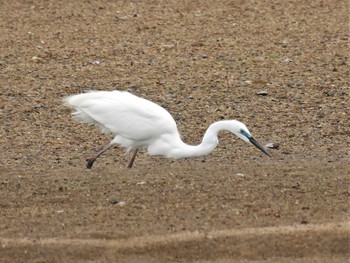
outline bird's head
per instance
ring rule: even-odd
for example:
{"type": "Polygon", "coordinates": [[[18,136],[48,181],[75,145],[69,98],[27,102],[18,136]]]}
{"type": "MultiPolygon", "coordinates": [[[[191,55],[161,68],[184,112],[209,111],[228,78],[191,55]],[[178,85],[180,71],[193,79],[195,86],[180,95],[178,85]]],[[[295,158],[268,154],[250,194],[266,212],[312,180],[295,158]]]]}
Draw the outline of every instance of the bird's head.
{"type": "Polygon", "coordinates": [[[240,138],[245,141],[252,144],[260,150],[265,154],[271,157],[271,156],[254,138],[249,131],[245,124],[241,122],[235,120],[231,120],[230,123],[229,127],[229,131],[233,133],[240,138]]]}

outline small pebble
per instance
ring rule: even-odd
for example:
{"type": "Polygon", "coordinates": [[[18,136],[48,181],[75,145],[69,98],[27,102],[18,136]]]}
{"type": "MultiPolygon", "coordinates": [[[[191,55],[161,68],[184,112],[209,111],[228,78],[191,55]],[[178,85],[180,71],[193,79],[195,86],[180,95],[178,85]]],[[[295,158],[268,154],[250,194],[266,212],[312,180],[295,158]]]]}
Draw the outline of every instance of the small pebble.
{"type": "Polygon", "coordinates": [[[38,104],[33,105],[34,110],[35,109],[44,108],[44,105],[40,103],[38,104]]]}
{"type": "Polygon", "coordinates": [[[271,143],[269,143],[264,146],[267,148],[274,149],[278,149],[280,145],[279,143],[273,142],[271,143]]]}
{"type": "Polygon", "coordinates": [[[119,207],[125,206],[126,203],[123,201],[118,201],[117,199],[111,198],[108,202],[109,202],[109,204],[114,205],[121,206],[119,207]]]}
{"type": "Polygon", "coordinates": [[[119,203],[119,201],[115,199],[110,199],[109,202],[109,204],[114,205],[119,203]]]}
{"type": "Polygon", "coordinates": [[[41,62],[42,60],[40,57],[34,56],[30,59],[32,59],[32,61],[38,63],[36,62],[41,62]]]}
{"type": "Polygon", "coordinates": [[[286,58],[286,59],[281,62],[289,63],[294,61],[288,58],[286,58]]]}
{"type": "Polygon", "coordinates": [[[260,90],[262,91],[257,92],[257,95],[262,96],[267,96],[268,94],[269,93],[265,90],[260,90]]]}
{"type": "Polygon", "coordinates": [[[199,59],[203,59],[201,60],[206,59],[209,57],[205,54],[201,54],[196,57],[199,59]]]}

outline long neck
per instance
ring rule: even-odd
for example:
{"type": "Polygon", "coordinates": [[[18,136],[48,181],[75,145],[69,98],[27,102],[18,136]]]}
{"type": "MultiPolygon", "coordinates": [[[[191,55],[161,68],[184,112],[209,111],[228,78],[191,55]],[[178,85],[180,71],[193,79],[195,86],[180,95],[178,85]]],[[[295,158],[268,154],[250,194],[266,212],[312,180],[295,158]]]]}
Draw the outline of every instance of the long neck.
{"type": "Polygon", "coordinates": [[[206,155],[213,151],[219,143],[218,138],[218,132],[227,128],[226,121],[220,121],[211,124],[205,133],[201,143],[195,146],[193,145],[189,145],[183,142],[178,134],[176,139],[172,136],[163,145],[163,149],[162,153],[154,153],[163,155],[167,157],[179,159],[178,158],[196,157],[206,155]],[[168,146],[167,148],[165,144],[168,146]]]}

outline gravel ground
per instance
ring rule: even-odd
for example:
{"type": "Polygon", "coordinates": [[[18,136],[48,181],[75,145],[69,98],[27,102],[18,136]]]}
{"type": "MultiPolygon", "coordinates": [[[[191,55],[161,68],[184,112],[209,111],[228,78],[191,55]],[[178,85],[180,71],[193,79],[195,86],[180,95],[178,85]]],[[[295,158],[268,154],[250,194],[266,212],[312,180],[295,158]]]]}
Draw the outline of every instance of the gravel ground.
{"type": "Polygon", "coordinates": [[[0,157],[0,262],[195,262],[344,262],[350,256],[349,243],[350,147],[349,1],[185,1],[4,1],[0,2],[0,134],[2,148],[0,157]],[[272,158],[268,158],[252,147],[228,133],[220,133],[220,146],[209,156],[194,159],[172,160],[140,152],[132,169],[125,168],[131,155],[117,147],[98,159],[92,170],[85,170],[85,160],[108,143],[112,136],[100,133],[97,128],[77,123],[70,116],[71,111],[62,105],[62,97],[90,90],[127,90],[162,105],[173,115],[185,143],[198,144],[211,122],[222,119],[237,119],[244,122],[260,144],[279,142],[279,150],[271,150],[272,158]]]}

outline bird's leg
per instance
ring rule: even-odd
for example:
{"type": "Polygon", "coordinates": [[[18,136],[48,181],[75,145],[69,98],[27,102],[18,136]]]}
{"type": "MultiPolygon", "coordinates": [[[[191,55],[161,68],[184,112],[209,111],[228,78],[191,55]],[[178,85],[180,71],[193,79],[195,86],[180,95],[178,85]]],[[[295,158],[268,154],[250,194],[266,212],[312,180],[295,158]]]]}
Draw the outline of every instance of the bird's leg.
{"type": "Polygon", "coordinates": [[[128,165],[128,168],[132,168],[134,160],[135,160],[138,150],[139,149],[135,149],[133,152],[132,158],[131,159],[128,165]]]}
{"type": "Polygon", "coordinates": [[[92,157],[91,158],[87,160],[87,165],[85,166],[89,169],[91,169],[95,160],[111,147],[111,144],[108,144],[108,145],[92,157]]]}

